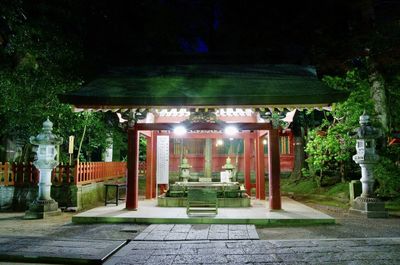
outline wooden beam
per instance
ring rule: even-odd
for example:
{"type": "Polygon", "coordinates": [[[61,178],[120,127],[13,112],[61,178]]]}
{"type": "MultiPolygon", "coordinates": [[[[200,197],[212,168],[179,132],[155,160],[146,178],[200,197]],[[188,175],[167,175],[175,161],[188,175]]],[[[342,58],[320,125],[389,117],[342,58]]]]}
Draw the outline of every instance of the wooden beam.
{"type": "MultiPolygon", "coordinates": [[[[180,123],[140,123],[136,125],[138,130],[142,131],[143,130],[172,130],[180,123]]],[[[213,123],[193,123],[187,125],[187,130],[223,130],[227,124],[213,123]]],[[[271,123],[231,123],[228,125],[234,125],[240,130],[268,130],[272,128],[271,123]]]]}
{"type": "Polygon", "coordinates": [[[234,137],[228,136],[221,132],[221,133],[194,133],[189,132],[184,135],[180,136],[177,136],[172,133],[166,132],[164,133],[160,133],[157,135],[169,135],[171,139],[208,139],[226,139],[231,138],[238,139],[242,139],[248,136],[250,134],[247,132],[240,132],[233,136],[234,137]]]}

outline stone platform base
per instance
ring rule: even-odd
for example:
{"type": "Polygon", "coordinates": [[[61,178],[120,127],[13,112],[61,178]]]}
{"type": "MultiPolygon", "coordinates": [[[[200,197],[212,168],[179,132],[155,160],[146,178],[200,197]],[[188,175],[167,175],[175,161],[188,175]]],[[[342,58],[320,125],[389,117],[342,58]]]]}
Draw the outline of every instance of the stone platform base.
{"type": "Polygon", "coordinates": [[[349,211],[356,214],[364,215],[368,218],[387,218],[388,216],[388,212],[385,208],[385,203],[375,198],[370,198],[358,197],[352,202],[352,206],[349,211]]]}
{"type": "MultiPolygon", "coordinates": [[[[234,208],[241,207],[251,207],[251,199],[249,198],[218,198],[218,207],[236,207],[234,208]]],[[[160,196],[157,200],[157,206],[162,207],[186,207],[187,205],[187,198],[185,197],[169,197],[160,196]]]]}
{"type": "Polygon", "coordinates": [[[29,210],[25,212],[24,220],[25,219],[42,219],[51,216],[60,215],[62,210],[58,209],[58,204],[55,200],[51,199],[52,200],[36,200],[32,203],[29,206],[29,210]]]}

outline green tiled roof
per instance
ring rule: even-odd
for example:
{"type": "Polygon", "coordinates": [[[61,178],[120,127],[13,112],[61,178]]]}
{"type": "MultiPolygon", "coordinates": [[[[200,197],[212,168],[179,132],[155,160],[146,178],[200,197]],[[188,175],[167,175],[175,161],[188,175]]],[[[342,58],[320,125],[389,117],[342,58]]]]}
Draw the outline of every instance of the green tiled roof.
{"type": "Polygon", "coordinates": [[[268,105],[315,106],[327,105],[347,98],[347,93],[331,89],[317,79],[314,68],[291,65],[181,65],[163,66],[146,66],[126,68],[114,68],[105,75],[94,80],[77,91],[60,96],[61,101],[72,104],[78,107],[104,108],[113,107],[125,108],[142,107],[176,107],[229,106],[264,106],[268,105]]]}

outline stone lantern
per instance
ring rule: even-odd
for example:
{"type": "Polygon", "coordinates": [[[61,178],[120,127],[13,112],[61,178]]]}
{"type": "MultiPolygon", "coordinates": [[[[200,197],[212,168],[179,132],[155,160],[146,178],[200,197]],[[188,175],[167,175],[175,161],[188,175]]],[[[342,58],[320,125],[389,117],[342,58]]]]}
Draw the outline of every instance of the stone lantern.
{"type": "Polygon", "coordinates": [[[226,173],[227,182],[231,182],[233,178],[233,172],[235,168],[235,167],[231,162],[231,158],[228,156],[226,160],[226,163],[223,167],[222,165],[222,169],[224,169],[226,173]]]}
{"type": "Polygon", "coordinates": [[[58,203],[53,199],[52,199],[50,194],[51,190],[51,172],[59,163],[54,159],[57,153],[56,146],[61,144],[63,140],[62,138],[52,134],[53,123],[48,119],[43,124],[42,132],[35,137],[31,136],[30,140],[31,144],[38,146],[37,151],[37,159],[33,163],[40,173],[38,186],[39,186],[37,198],[29,205],[29,209],[25,215],[25,219],[41,219],[48,216],[60,214],[60,210],[58,208],[58,203]]]}
{"type": "Polygon", "coordinates": [[[364,214],[368,217],[376,218],[383,217],[387,217],[387,211],[385,210],[384,203],[375,197],[373,192],[374,182],[373,171],[376,163],[378,162],[379,158],[375,151],[376,145],[376,140],[380,135],[379,130],[371,126],[369,120],[369,116],[364,113],[359,118],[360,127],[357,130],[357,139],[356,146],[357,154],[353,156],[353,160],[361,166],[361,174],[362,194],[351,203],[350,211],[356,213],[364,214]]]}
{"type": "Polygon", "coordinates": [[[189,163],[188,165],[188,160],[186,157],[182,159],[182,162],[180,166],[181,171],[180,176],[183,182],[188,182],[188,181],[190,177],[190,168],[192,167],[189,163]]]}

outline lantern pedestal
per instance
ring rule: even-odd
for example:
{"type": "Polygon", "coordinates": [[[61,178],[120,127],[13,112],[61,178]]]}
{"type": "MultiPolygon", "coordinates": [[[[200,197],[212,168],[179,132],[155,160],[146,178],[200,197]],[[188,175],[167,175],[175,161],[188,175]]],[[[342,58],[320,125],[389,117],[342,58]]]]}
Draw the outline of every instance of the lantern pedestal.
{"type": "Polygon", "coordinates": [[[349,211],[352,213],[363,215],[369,218],[386,218],[388,217],[388,213],[386,209],[385,208],[385,203],[376,198],[366,198],[359,196],[361,197],[357,197],[351,204],[351,207],[349,211]]]}
{"type": "Polygon", "coordinates": [[[58,209],[58,204],[54,199],[46,200],[39,200],[37,199],[29,205],[29,210],[25,212],[24,220],[25,219],[41,219],[52,216],[60,215],[62,210],[58,209]]]}

